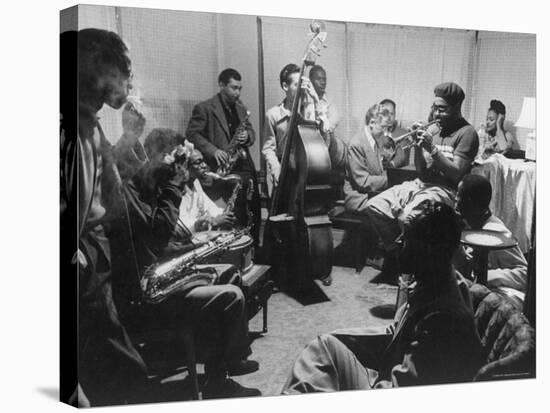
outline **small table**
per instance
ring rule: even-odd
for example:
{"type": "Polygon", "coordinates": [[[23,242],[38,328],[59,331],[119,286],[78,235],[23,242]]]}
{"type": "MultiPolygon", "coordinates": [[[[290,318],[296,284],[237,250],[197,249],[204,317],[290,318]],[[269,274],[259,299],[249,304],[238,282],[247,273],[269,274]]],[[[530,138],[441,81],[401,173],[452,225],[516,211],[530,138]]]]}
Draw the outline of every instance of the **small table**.
{"type": "Polygon", "coordinates": [[[488,255],[490,251],[511,248],[517,246],[517,241],[497,231],[487,230],[479,229],[481,230],[464,230],[461,235],[461,243],[473,248],[478,257],[478,267],[474,271],[476,278],[476,282],[487,286],[488,262],[488,255]]]}

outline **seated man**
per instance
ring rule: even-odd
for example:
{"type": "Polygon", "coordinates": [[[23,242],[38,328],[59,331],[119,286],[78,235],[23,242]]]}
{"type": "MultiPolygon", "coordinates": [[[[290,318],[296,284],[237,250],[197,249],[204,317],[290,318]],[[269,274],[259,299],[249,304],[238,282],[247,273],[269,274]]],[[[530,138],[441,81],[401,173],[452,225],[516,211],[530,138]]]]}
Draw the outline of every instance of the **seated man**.
{"type": "MultiPolygon", "coordinates": [[[[184,138],[169,129],[156,129],[149,134],[144,144],[149,160],[123,188],[125,207],[132,232],[128,234],[114,228],[113,235],[116,239],[113,243],[120,251],[112,255],[117,256],[119,273],[128,278],[133,276],[133,288],[139,289],[139,282],[145,269],[160,259],[176,227],[183,190],[188,179],[187,163],[191,151],[180,144],[174,152],[175,144],[184,138]]],[[[205,351],[205,369],[207,380],[203,390],[203,397],[215,397],[250,396],[260,395],[259,390],[242,387],[226,376],[246,374],[258,369],[258,362],[246,359],[250,351],[248,340],[248,326],[244,296],[240,288],[234,285],[205,285],[172,294],[159,304],[148,305],[147,310],[156,325],[179,331],[185,323],[194,325],[199,339],[207,344],[198,348],[205,351]]],[[[124,157],[132,158],[135,153],[118,152],[120,162],[124,162],[124,157]]],[[[118,293],[119,300],[125,300],[126,289],[118,293]]],[[[189,250],[194,248],[188,239],[189,250]]],[[[120,307],[128,310],[128,305],[120,307]]]]}
{"type": "MultiPolygon", "coordinates": [[[[493,215],[489,209],[492,192],[491,184],[487,179],[479,175],[466,175],[459,184],[458,188],[456,208],[471,229],[485,229],[499,232],[511,238],[512,234],[500,219],[493,215]]],[[[523,303],[527,281],[527,262],[519,247],[490,251],[488,257],[488,287],[494,289],[514,298],[518,302],[523,303]]],[[[459,255],[458,259],[464,261],[459,269],[464,277],[470,277],[472,262],[470,251],[463,250],[464,254],[459,255]]]]}
{"type": "Polygon", "coordinates": [[[346,168],[346,177],[344,185],[345,201],[345,206],[347,210],[355,212],[364,212],[367,207],[367,203],[373,192],[378,192],[386,189],[388,184],[386,170],[388,166],[400,167],[409,162],[400,144],[395,150],[389,152],[384,146],[386,142],[385,130],[391,123],[390,112],[377,104],[370,107],[367,111],[365,117],[365,125],[359,133],[352,137],[348,145],[346,168]]]}
{"type": "Polygon", "coordinates": [[[201,153],[197,150],[193,148],[189,160],[189,179],[185,183],[185,190],[179,208],[179,216],[176,231],[177,237],[186,239],[189,235],[193,236],[199,232],[214,229],[228,229],[233,228],[236,222],[235,217],[232,211],[225,211],[214,203],[203,190],[200,180],[205,179],[208,168],[201,153]]]}
{"type": "Polygon", "coordinates": [[[481,345],[476,331],[472,312],[463,301],[451,260],[459,245],[462,225],[453,208],[442,203],[426,200],[406,217],[402,242],[401,264],[404,272],[412,274],[416,282],[407,302],[397,311],[395,323],[384,329],[354,330],[342,330],[329,334],[322,335],[305,347],[295,363],[283,393],[321,392],[463,382],[472,380],[482,363],[481,345]]]}
{"type": "Polygon", "coordinates": [[[389,112],[390,121],[391,125],[388,132],[388,136],[395,138],[407,133],[407,130],[406,130],[400,126],[400,122],[396,118],[396,104],[392,99],[386,98],[379,102],[381,110],[387,109],[389,112]]]}
{"type": "Polygon", "coordinates": [[[386,253],[384,268],[386,275],[393,279],[396,271],[396,246],[395,241],[401,232],[404,217],[426,199],[430,199],[454,206],[455,191],[459,181],[470,169],[478,150],[478,137],[474,128],[462,117],[461,106],[465,96],[461,87],[454,83],[444,83],[435,87],[434,92],[435,96],[432,107],[433,116],[440,124],[419,133],[416,140],[414,155],[415,165],[419,178],[392,187],[368,201],[365,210],[381,239],[386,253]]]}

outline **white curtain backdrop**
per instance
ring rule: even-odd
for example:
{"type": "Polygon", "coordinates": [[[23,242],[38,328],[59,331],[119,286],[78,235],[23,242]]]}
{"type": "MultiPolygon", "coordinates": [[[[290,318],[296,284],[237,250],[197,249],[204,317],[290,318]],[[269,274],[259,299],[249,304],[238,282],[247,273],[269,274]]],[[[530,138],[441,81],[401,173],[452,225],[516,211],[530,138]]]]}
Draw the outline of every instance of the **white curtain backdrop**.
{"type": "MultiPolygon", "coordinates": [[[[443,81],[454,81],[461,85],[466,93],[462,114],[476,127],[484,118],[490,99],[501,99],[508,108],[508,125],[516,121],[524,96],[535,96],[535,35],[358,23],[327,21],[327,48],[323,49],[317,63],[325,67],[328,77],[327,94],[337,106],[342,117],[337,133],[346,141],[361,127],[367,107],[386,97],[397,102],[397,119],[406,127],[415,120],[426,119],[433,97],[433,86],[443,81]]],[[[300,65],[308,39],[309,19],[261,17],[261,39],[255,16],[147,9],[80,5],[78,28],[95,27],[117,31],[129,46],[133,64],[135,90],[131,93],[139,95],[144,103],[143,111],[147,119],[147,132],[154,127],[169,127],[184,133],[194,104],[210,97],[218,90],[217,75],[223,68],[234,67],[244,76],[242,99],[251,110],[253,123],[260,138],[251,151],[258,167],[261,139],[260,123],[262,102],[265,109],[282,102],[283,93],[279,85],[279,72],[289,61],[300,65]],[[258,44],[262,40],[264,77],[259,76],[258,44]],[[264,85],[264,101],[260,102],[259,88],[264,85]]],[[[121,132],[120,114],[106,108],[101,115],[109,139],[116,142],[121,132]]]]}
{"type": "MultiPolygon", "coordinates": [[[[397,103],[397,117],[405,126],[418,119],[426,119],[433,97],[433,86],[443,81],[455,81],[465,89],[466,94],[470,96],[475,31],[405,27],[337,22],[327,22],[327,48],[323,50],[317,62],[326,68],[328,80],[327,93],[337,106],[343,118],[337,133],[347,141],[362,125],[367,108],[385,98],[390,98],[397,103]]],[[[265,73],[266,108],[282,101],[283,93],[279,85],[278,74],[282,67],[289,62],[300,63],[307,40],[308,19],[262,18],[265,73]]],[[[465,114],[469,112],[470,100],[465,103],[465,114]]]]}
{"type": "MultiPolygon", "coordinates": [[[[458,30],[389,26],[362,24],[349,24],[348,37],[348,53],[350,57],[349,80],[351,87],[350,106],[352,110],[349,114],[352,124],[357,128],[362,127],[365,112],[369,106],[386,98],[394,100],[397,105],[397,118],[403,125],[407,126],[414,121],[427,119],[429,109],[432,103],[434,86],[444,81],[454,81],[463,87],[467,96],[471,96],[469,89],[469,83],[473,46],[474,32],[458,30]]],[[[462,110],[468,111],[468,100],[462,110]]]]}
{"type": "Polygon", "coordinates": [[[530,131],[523,129],[516,129],[513,125],[518,118],[520,113],[524,97],[536,97],[536,48],[535,35],[516,33],[486,32],[480,32],[478,37],[479,59],[476,70],[474,110],[471,118],[477,125],[485,119],[490,100],[495,99],[501,100],[505,105],[507,110],[505,127],[509,128],[516,136],[520,147],[524,147],[525,137],[530,131]]]}

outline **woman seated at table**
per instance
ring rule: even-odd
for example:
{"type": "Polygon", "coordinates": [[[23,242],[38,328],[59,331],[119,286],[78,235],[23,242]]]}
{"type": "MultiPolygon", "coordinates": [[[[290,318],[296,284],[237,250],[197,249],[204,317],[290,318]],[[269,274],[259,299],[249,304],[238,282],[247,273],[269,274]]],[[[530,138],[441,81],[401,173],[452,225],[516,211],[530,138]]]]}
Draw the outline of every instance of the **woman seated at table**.
{"type": "Polygon", "coordinates": [[[504,125],[506,110],[505,106],[500,100],[491,100],[487,114],[486,121],[482,126],[478,132],[480,144],[479,149],[478,158],[486,159],[491,155],[495,153],[501,153],[504,155],[512,150],[515,139],[511,132],[504,129],[504,125]]]}

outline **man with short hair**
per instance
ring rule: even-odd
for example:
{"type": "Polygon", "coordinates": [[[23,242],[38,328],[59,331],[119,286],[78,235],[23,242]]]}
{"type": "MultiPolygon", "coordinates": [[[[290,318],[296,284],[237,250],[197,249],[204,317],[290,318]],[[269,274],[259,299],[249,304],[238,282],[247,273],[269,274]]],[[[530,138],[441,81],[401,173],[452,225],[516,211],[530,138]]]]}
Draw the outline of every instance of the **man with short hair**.
{"type": "MultiPolygon", "coordinates": [[[[147,380],[145,364],[131,342],[119,319],[112,295],[111,246],[106,235],[106,226],[120,204],[121,179],[113,159],[112,147],[103,133],[97,113],[105,104],[118,110],[124,105],[131,87],[131,63],[126,45],[116,33],[99,29],[84,29],[78,32],[66,32],[61,34],[61,109],[62,113],[61,140],[61,242],[75,242],[68,248],[62,248],[61,265],[62,275],[78,275],[78,343],[78,379],[91,405],[118,404],[143,401],[147,380]],[[78,234],[78,245],[75,238],[78,234]]],[[[77,395],[80,405],[88,405],[80,388],[77,395]]],[[[68,357],[77,348],[65,349],[61,350],[68,357]]],[[[61,302],[71,302],[67,295],[61,302]]],[[[62,332],[67,327],[62,322],[62,332]]]]}
{"type": "MultiPolygon", "coordinates": [[[[278,183],[281,167],[281,160],[287,137],[287,131],[292,109],[293,102],[295,97],[300,79],[300,67],[295,64],[291,63],[284,66],[279,75],[280,85],[285,94],[284,100],[279,104],[269,109],[266,113],[264,135],[265,140],[262,151],[266,161],[268,172],[275,187],[278,183]]],[[[337,116],[331,115],[327,105],[323,103],[319,106],[320,102],[314,84],[306,77],[302,81],[302,87],[313,106],[304,104],[300,114],[310,121],[318,121],[320,125],[320,131],[327,144],[333,170],[344,165],[346,149],[342,140],[332,134],[337,124],[337,116]],[[330,121],[332,117],[332,127],[330,121]]],[[[316,80],[318,89],[324,94],[326,82],[316,80]]],[[[321,73],[318,68],[316,73],[321,73]]]]}
{"type": "Polygon", "coordinates": [[[384,146],[386,142],[385,130],[393,121],[387,108],[383,108],[381,104],[375,104],[368,109],[365,116],[365,124],[361,131],[354,136],[348,144],[346,171],[346,177],[344,185],[345,201],[346,210],[362,213],[366,209],[368,200],[376,193],[385,190],[388,184],[386,170],[388,166],[397,167],[403,166],[405,160],[402,147],[399,146],[388,154],[388,149],[384,146]],[[398,158],[400,163],[395,163],[398,158]]]}
{"type": "Polygon", "coordinates": [[[232,211],[225,212],[212,201],[204,191],[200,181],[204,179],[208,170],[203,155],[198,150],[194,149],[190,155],[189,162],[189,178],[185,183],[185,188],[179,208],[179,216],[177,226],[177,233],[181,232],[194,235],[198,232],[213,229],[229,229],[234,227],[235,223],[235,217],[232,211]]]}
{"type": "MultiPolygon", "coordinates": [[[[480,229],[496,231],[508,237],[514,236],[500,219],[492,214],[489,208],[492,194],[492,188],[490,183],[484,176],[470,174],[465,176],[459,184],[456,200],[456,209],[460,213],[470,229],[476,230],[480,229]]],[[[489,287],[512,297],[516,301],[522,303],[524,299],[527,281],[527,262],[519,247],[510,248],[490,251],[488,255],[488,268],[487,281],[489,287]]],[[[472,263],[468,256],[473,255],[468,251],[463,250],[466,254],[462,257],[466,259],[465,266],[461,269],[464,276],[469,277],[472,263]]]]}
{"type": "Polygon", "coordinates": [[[472,312],[464,301],[458,286],[452,259],[459,246],[462,226],[459,218],[451,206],[425,199],[404,220],[404,230],[401,240],[400,262],[403,272],[413,275],[415,283],[410,292],[408,301],[397,310],[394,323],[385,328],[376,328],[339,330],[329,334],[323,334],[306,346],[295,362],[283,393],[323,392],[465,382],[471,381],[482,364],[483,359],[481,345],[476,329],[472,312]]]}
{"type": "Polygon", "coordinates": [[[368,201],[366,211],[382,241],[386,252],[385,271],[392,279],[396,274],[396,247],[395,240],[400,234],[404,218],[427,198],[454,206],[457,184],[470,169],[477,153],[479,143],[476,131],[462,116],[461,107],[465,96],[461,87],[455,83],[449,82],[435,86],[432,110],[434,119],[439,120],[440,126],[431,127],[417,135],[414,155],[415,165],[419,178],[390,188],[368,201]]]}
{"type": "MultiPolygon", "coordinates": [[[[236,69],[226,68],[218,76],[219,93],[207,100],[197,104],[194,108],[186,130],[186,136],[204,156],[209,167],[214,171],[228,160],[228,155],[227,151],[231,142],[234,137],[244,150],[245,156],[239,159],[231,173],[238,174],[241,178],[243,185],[235,204],[235,215],[242,226],[247,226],[249,219],[249,210],[252,214],[253,220],[253,235],[257,245],[258,241],[261,217],[260,212],[260,200],[257,185],[256,170],[248,148],[255,142],[255,133],[250,122],[245,120],[247,109],[240,99],[242,88],[242,76],[236,69]],[[245,125],[236,137],[235,135],[241,124],[245,125]],[[248,189],[251,184],[252,190],[248,189]]],[[[205,188],[211,198],[216,200],[222,197],[226,200],[229,195],[226,187],[214,184],[211,188],[205,188]]]]}
{"type": "Polygon", "coordinates": [[[309,75],[309,79],[317,95],[318,100],[315,103],[315,110],[318,118],[322,119],[324,123],[324,130],[333,134],[340,121],[340,115],[334,103],[330,101],[326,93],[327,79],[327,75],[325,69],[319,65],[314,65],[310,70],[309,75]]]}

